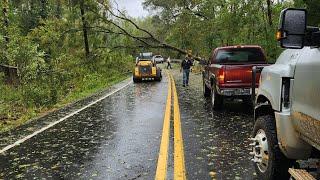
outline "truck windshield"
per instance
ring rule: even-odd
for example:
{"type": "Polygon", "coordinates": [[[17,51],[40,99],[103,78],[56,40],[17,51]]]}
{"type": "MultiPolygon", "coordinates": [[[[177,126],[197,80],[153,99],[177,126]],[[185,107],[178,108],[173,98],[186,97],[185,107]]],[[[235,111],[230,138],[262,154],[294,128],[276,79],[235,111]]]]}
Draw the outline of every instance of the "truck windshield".
{"type": "Polygon", "coordinates": [[[233,48],[231,49],[223,49],[219,50],[216,56],[215,61],[219,63],[237,63],[256,62],[265,62],[266,60],[264,55],[262,51],[258,48],[233,48]]]}

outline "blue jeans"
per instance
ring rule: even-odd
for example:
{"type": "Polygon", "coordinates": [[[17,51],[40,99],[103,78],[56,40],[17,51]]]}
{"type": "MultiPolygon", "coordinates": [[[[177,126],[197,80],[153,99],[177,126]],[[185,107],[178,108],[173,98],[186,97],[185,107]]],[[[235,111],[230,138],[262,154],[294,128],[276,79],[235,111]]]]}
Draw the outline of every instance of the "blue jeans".
{"type": "Polygon", "coordinates": [[[183,85],[188,85],[189,81],[189,77],[190,69],[183,69],[183,85]]]}

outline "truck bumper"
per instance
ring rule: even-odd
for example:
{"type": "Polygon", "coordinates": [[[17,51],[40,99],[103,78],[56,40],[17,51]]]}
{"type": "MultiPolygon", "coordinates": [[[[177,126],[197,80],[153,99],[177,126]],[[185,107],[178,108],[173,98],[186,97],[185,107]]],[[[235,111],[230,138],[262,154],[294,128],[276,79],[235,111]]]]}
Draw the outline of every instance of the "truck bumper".
{"type": "Polygon", "coordinates": [[[288,111],[279,112],[275,112],[276,126],[277,130],[277,134],[279,146],[282,151],[286,156],[287,158],[294,159],[306,159],[310,156],[312,148],[310,145],[305,142],[300,138],[299,133],[297,133],[294,127],[293,121],[291,117],[289,109],[288,111]]]}
{"type": "Polygon", "coordinates": [[[220,88],[222,89],[218,89],[218,93],[221,95],[226,96],[250,96],[252,93],[252,89],[250,88],[222,88],[224,89],[220,88]]]}

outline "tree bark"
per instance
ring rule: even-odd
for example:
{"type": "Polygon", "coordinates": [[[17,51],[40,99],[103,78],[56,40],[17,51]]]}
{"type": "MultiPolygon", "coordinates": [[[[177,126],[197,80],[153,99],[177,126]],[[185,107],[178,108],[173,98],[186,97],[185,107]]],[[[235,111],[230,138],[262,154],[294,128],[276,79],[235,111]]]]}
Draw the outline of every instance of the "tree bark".
{"type": "Polygon", "coordinates": [[[81,0],[80,5],[80,10],[82,22],[83,34],[84,39],[85,51],[87,57],[89,56],[90,52],[89,46],[88,33],[87,22],[85,18],[84,0],[81,0]]]}
{"type": "Polygon", "coordinates": [[[5,40],[7,44],[9,42],[8,29],[9,23],[8,14],[9,4],[8,0],[3,0],[3,9],[4,23],[3,21],[4,25],[5,31],[4,29],[5,35],[5,40]]]}
{"type": "Polygon", "coordinates": [[[271,4],[271,0],[267,0],[267,9],[268,21],[270,28],[273,24],[272,19],[272,13],[271,4]]]}
{"type": "Polygon", "coordinates": [[[56,15],[56,18],[60,19],[62,17],[62,13],[61,0],[57,0],[56,11],[55,15],[56,13],[55,17],[56,15]]]}
{"type": "Polygon", "coordinates": [[[47,0],[40,0],[41,8],[40,15],[42,19],[46,19],[48,14],[47,11],[47,0]]]}

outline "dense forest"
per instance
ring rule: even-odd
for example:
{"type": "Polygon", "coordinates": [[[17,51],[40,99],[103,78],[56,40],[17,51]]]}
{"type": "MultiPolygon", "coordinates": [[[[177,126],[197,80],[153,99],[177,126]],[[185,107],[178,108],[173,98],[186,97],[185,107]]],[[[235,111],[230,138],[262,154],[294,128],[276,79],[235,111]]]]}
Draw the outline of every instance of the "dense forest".
{"type": "Polygon", "coordinates": [[[320,3],[316,0],[220,0],[145,0],[143,4],[153,15],[140,19],[135,19],[130,17],[118,7],[116,1],[100,0],[1,0],[0,7],[2,11],[0,27],[0,66],[16,70],[16,77],[8,80],[7,74],[0,71],[0,129],[18,125],[26,120],[39,114],[86,96],[104,88],[129,76],[133,66],[134,58],[140,51],[151,51],[174,57],[181,57],[187,49],[192,49],[194,56],[207,57],[212,49],[219,46],[241,44],[258,44],[264,48],[268,56],[269,61],[273,62],[281,51],[274,37],[278,24],[278,17],[281,10],[286,7],[304,7],[309,9],[309,25],[320,25],[319,16],[320,3]]]}

